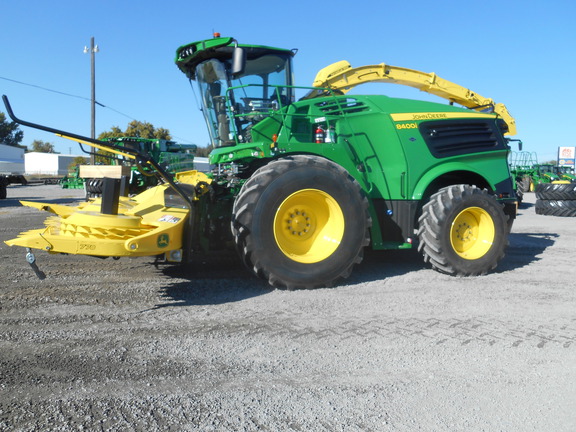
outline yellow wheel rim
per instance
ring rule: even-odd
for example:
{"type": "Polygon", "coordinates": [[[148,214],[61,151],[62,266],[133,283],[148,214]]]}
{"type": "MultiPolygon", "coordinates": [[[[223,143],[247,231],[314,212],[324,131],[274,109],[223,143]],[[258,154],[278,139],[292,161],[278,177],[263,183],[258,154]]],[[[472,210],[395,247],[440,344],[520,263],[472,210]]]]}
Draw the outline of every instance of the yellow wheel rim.
{"type": "Polygon", "coordinates": [[[492,245],[495,237],[495,226],[491,217],[484,209],[477,207],[471,207],[460,212],[454,220],[451,227],[450,234],[450,238],[453,249],[459,256],[465,259],[472,260],[481,258],[488,252],[492,245]]]}
{"type": "Polygon", "coordinates": [[[292,260],[302,263],[314,263],[324,260],[333,254],[338,247],[344,235],[345,224],[343,212],[335,199],[325,192],[314,189],[303,189],[287,197],[278,208],[274,221],[274,236],[277,244],[283,253],[292,260]]]}

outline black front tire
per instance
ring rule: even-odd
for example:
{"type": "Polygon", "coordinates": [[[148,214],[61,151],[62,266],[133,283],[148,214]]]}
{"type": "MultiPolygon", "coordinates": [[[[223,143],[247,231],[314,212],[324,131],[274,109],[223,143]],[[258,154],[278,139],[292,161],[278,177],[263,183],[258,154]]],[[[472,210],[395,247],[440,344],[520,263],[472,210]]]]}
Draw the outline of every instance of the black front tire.
{"type": "Polygon", "coordinates": [[[503,257],[507,243],[508,228],[507,219],[502,206],[486,191],[470,185],[454,185],[439,190],[423,208],[423,212],[419,220],[419,251],[423,254],[425,262],[429,263],[434,269],[443,273],[460,276],[471,276],[484,274],[494,269],[503,257]]]}
{"type": "Polygon", "coordinates": [[[369,244],[369,231],[371,220],[368,211],[368,202],[359,185],[342,167],[321,157],[297,155],[276,160],[257,170],[243,186],[234,203],[232,219],[232,231],[238,251],[246,266],[257,275],[267,280],[272,286],[290,289],[308,289],[333,285],[338,279],[347,277],[355,264],[362,261],[364,247],[369,244]]]}

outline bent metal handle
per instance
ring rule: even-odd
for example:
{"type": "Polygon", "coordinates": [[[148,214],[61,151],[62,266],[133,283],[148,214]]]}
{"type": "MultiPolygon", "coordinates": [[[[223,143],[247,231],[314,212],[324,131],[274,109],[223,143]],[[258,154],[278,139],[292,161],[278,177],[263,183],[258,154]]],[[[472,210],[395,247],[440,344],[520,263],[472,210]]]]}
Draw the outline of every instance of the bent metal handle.
{"type": "Polygon", "coordinates": [[[192,210],[192,201],[188,195],[176,184],[168,173],[151,157],[136,150],[113,145],[104,141],[94,139],[71,133],[46,126],[37,124],[20,119],[15,116],[12,109],[7,96],[3,95],[1,96],[9,116],[14,122],[22,125],[52,133],[67,138],[80,141],[97,148],[129,154],[133,156],[139,164],[147,163],[153,167],[159,174],[163,180],[170,184],[177,193],[186,203],[190,210],[192,210]]]}
{"type": "Polygon", "coordinates": [[[116,146],[106,142],[71,133],[46,126],[37,124],[20,119],[16,117],[12,109],[7,96],[2,94],[2,99],[7,110],[8,114],[13,121],[22,125],[52,133],[84,142],[89,145],[95,146],[98,148],[105,147],[105,148],[129,154],[133,156],[143,156],[139,152],[132,149],[116,146]]]}

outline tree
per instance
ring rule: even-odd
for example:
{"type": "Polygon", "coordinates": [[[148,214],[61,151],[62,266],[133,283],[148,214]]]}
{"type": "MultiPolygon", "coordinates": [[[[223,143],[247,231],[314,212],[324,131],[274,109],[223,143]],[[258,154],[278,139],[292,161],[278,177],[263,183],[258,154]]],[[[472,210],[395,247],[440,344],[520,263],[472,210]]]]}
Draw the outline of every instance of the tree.
{"type": "Polygon", "coordinates": [[[126,136],[124,132],[117,126],[113,126],[111,130],[109,131],[104,132],[99,135],[98,138],[100,140],[111,138],[118,138],[126,136]]]}
{"type": "Polygon", "coordinates": [[[164,139],[168,140],[171,139],[168,129],[160,128],[156,129],[151,123],[147,122],[140,122],[135,120],[130,122],[126,130],[127,135],[141,138],[154,139],[164,139]]]}
{"type": "Polygon", "coordinates": [[[69,172],[73,172],[79,164],[80,165],[84,165],[88,163],[89,159],[83,156],[76,156],[69,165],[68,168],[69,172]]]}
{"type": "Polygon", "coordinates": [[[53,153],[55,149],[53,144],[48,142],[45,142],[41,140],[34,140],[32,143],[32,152],[53,153]]]}
{"type": "Polygon", "coordinates": [[[23,138],[23,132],[18,129],[18,124],[14,122],[10,122],[6,121],[6,117],[4,113],[0,112],[0,143],[6,145],[23,148],[27,148],[25,146],[21,146],[20,144],[23,138]]]}
{"type": "MultiPolygon", "coordinates": [[[[171,140],[171,136],[169,130],[164,128],[156,128],[151,123],[134,120],[127,125],[125,132],[123,131],[117,126],[113,126],[110,131],[105,131],[98,136],[99,140],[114,138],[128,137],[132,137],[148,139],[158,139],[171,140]]],[[[114,154],[101,150],[97,150],[95,161],[98,164],[110,164],[111,157],[114,157],[114,154]]]]}
{"type": "Polygon", "coordinates": [[[148,122],[142,122],[134,120],[128,124],[126,129],[124,132],[117,126],[113,126],[111,130],[101,133],[97,139],[125,137],[135,137],[149,139],[161,139],[170,140],[171,136],[169,130],[162,128],[157,128],[148,122]]]}
{"type": "Polygon", "coordinates": [[[206,146],[208,147],[198,147],[195,152],[195,156],[198,157],[207,157],[211,151],[212,150],[211,146],[206,146]]]}

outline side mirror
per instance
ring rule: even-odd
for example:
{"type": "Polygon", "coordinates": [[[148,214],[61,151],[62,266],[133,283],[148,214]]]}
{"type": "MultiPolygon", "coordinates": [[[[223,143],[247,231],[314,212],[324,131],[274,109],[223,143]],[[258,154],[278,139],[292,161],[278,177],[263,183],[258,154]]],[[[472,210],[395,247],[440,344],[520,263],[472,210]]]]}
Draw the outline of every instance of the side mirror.
{"type": "Polygon", "coordinates": [[[246,57],[244,48],[236,46],[233,51],[232,66],[232,76],[235,77],[240,74],[244,72],[245,67],[246,63],[246,57]]]}
{"type": "Polygon", "coordinates": [[[519,151],[522,151],[523,145],[522,141],[519,139],[507,139],[508,143],[512,142],[516,142],[518,143],[518,147],[519,151]]]}

